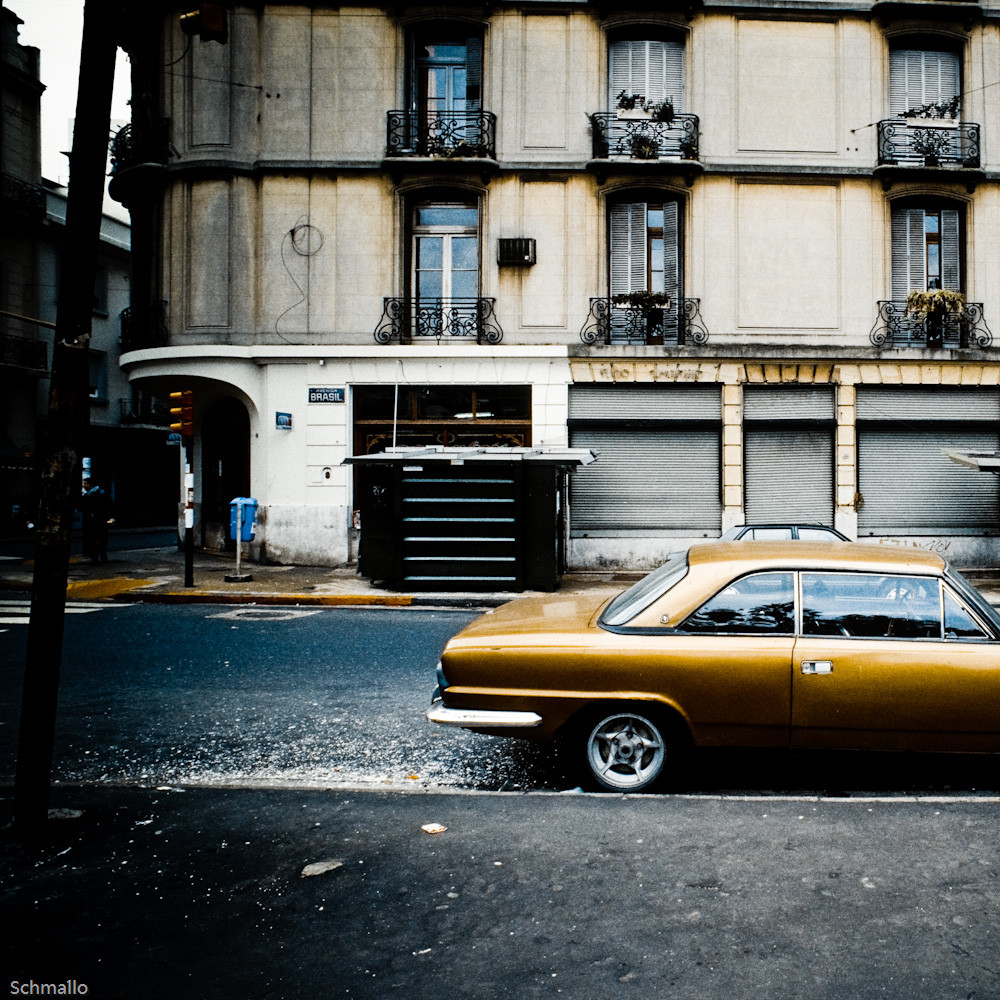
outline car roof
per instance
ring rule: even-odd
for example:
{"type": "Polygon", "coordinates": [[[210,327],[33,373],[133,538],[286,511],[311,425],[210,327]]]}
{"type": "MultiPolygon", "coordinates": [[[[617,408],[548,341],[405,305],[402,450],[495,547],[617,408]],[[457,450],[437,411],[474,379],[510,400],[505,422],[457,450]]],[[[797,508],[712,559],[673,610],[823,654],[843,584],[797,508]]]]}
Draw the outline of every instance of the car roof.
{"type": "Polygon", "coordinates": [[[935,552],[915,547],[844,542],[799,541],[717,541],[692,545],[688,551],[688,562],[691,567],[725,563],[734,575],[754,569],[774,567],[855,570],[901,573],[939,573],[945,568],[945,560],[935,552]]]}

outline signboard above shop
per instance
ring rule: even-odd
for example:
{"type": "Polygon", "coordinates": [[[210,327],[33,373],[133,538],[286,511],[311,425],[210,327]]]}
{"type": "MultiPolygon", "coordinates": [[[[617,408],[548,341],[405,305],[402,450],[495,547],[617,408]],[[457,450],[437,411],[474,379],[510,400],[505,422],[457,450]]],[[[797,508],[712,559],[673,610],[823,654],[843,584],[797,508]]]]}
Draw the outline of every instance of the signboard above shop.
{"type": "Polygon", "coordinates": [[[344,403],[345,399],[345,389],[342,387],[309,387],[308,392],[308,403],[344,403]]]}

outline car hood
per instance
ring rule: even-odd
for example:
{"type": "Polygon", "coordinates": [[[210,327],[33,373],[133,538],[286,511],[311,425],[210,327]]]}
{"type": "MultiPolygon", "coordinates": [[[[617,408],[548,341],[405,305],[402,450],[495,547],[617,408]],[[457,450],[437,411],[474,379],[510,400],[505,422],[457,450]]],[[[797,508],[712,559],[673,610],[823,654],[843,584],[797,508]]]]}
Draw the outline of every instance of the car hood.
{"type": "Polygon", "coordinates": [[[585,633],[593,630],[595,615],[608,600],[619,592],[609,588],[589,591],[585,594],[519,598],[483,615],[471,623],[449,641],[448,648],[452,649],[488,643],[492,645],[513,644],[529,638],[536,643],[546,634],[563,640],[570,633],[585,633]]]}

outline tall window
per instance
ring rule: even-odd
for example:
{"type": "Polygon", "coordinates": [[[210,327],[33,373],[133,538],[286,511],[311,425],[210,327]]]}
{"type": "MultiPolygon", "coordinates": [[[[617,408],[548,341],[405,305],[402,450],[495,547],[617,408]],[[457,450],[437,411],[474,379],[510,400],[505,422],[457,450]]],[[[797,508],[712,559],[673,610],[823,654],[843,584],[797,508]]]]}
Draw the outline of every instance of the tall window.
{"type": "Polygon", "coordinates": [[[626,95],[640,95],[647,105],[671,102],[675,111],[682,111],[684,96],[684,48],[681,42],[646,38],[619,38],[609,43],[609,108],[613,109],[617,106],[618,96],[623,90],[626,95]]]}
{"type": "Polygon", "coordinates": [[[417,204],[414,209],[412,239],[413,279],[413,295],[418,301],[435,300],[475,299],[479,293],[479,258],[478,207],[475,202],[457,202],[434,201],[417,204]]]}
{"type": "Polygon", "coordinates": [[[675,303],[680,289],[680,273],[678,215],[678,202],[638,201],[612,204],[610,212],[610,292],[613,297],[639,291],[666,293],[675,303]]]}
{"type": "Polygon", "coordinates": [[[420,132],[430,151],[434,152],[438,148],[452,148],[464,142],[472,142],[478,133],[477,121],[482,103],[483,51],[481,35],[470,32],[468,26],[428,25],[412,32],[408,92],[409,107],[416,115],[420,132]]]}
{"type": "Polygon", "coordinates": [[[909,292],[933,290],[942,288],[959,291],[963,288],[962,261],[962,219],[960,209],[940,204],[916,205],[910,203],[892,208],[892,299],[905,299],[909,292]]]}
{"type": "Polygon", "coordinates": [[[940,117],[956,118],[960,117],[961,72],[959,55],[955,52],[913,48],[897,48],[890,52],[890,113],[895,116],[935,106],[947,109],[947,113],[936,115],[940,117]]]}

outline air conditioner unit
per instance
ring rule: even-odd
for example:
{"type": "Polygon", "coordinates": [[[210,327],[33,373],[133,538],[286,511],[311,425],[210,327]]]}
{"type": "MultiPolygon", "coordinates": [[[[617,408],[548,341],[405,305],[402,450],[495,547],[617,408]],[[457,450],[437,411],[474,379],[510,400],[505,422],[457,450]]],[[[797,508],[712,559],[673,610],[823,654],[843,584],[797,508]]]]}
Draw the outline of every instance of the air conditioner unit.
{"type": "Polygon", "coordinates": [[[499,238],[498,243],[498,264],[502,266],[530,266],[536,263],[536,240],[529,238],[499,238]]]}

